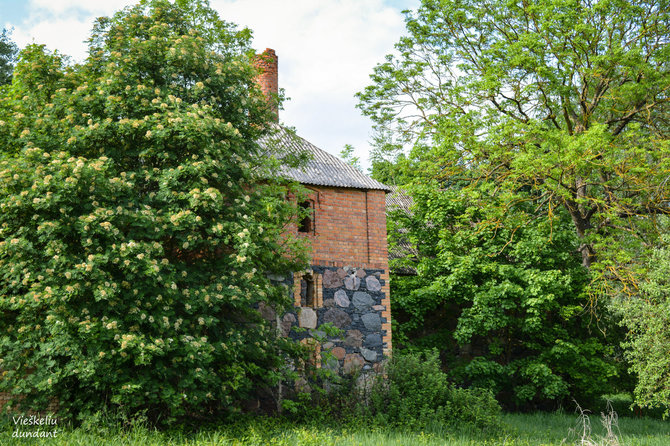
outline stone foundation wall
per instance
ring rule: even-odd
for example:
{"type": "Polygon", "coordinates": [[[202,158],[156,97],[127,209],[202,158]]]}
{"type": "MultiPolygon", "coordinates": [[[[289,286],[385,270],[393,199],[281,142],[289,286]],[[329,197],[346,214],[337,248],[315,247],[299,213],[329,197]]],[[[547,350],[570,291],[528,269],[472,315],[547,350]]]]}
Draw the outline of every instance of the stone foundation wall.
{"type": "Polygon", "coordinates": [[[384,327],[390,327],[390,321],[384,316],[390,313],[387,308],[388,302],[383,270],[348,267],[334,267],[312,266],[312,270],[319,288],[316,290],[318,307],[300,307],[299,282],[299,275],[282,281],[292,286],[296,306],[295,310],[284,314],[279,321],[281,334],[302,342],[315,336],[327,339],[317,348],[317,352],[330,351],[333,358],[321,361],[321,366],[340,373],[350,373],[359,368],[363,371],[378,370],[383,359],[390,348],[390,335],[384,327]],[[341,331],[340,336],[328,336],[318,328],[324,323],[330,323],[341,331]],[[299,327],[305,330],[296,331],[293,327],[299,327]]]}

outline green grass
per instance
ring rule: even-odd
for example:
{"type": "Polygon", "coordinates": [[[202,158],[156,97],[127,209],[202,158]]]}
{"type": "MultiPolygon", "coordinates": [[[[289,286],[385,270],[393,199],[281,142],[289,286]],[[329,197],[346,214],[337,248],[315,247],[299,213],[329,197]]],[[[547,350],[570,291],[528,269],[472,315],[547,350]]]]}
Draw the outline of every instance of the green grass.
{"type": "MultiPolygon", "coordinates": [[[[531,415],[508,414],[503,416],[507,431],[515,442],[508,444],[529,445],[560,445],[564,438],[567,444],[573,444],[581,437],[569,431],[577,427],[577,415],[539,413],[531,415]]],[[[656,419],[644,418],[633,418],[625,417],[618,420],[618,432],[623,445],[670,446],[670,423],[656,419]]],[[[590,419],[592,431],[592,437],[595,441],[606,433],[600,421],[600,417],[591,415],[590,419]]]]}
{"type": "MultiPolygon", "coordinates": [[[[63,429],[55,439],[40,439],[12,438],[13,425],[11,419],[0,431],[0,444],[7,446],[33,444],[63,446],[91,444],[117,446],[154,445],[207,446],[211,445],[250,446],[318,446],[327,445],[348,446],[353,445],[362,446],[395,445],[421,446],[446,445],[461,446],[487,445],[525,446],[574,444],[578,437],[570,436],[570,429],[575,427],[578,418],[574,415],[538,413],[525,415],[519,414],[507,414],[503,416],[503,426],[498,433],[485,433],[470,429],[456,429],[436,426],[426,432],[416,431],[405,431],[395,428],[371,428],[363,421],[342,426],[333,426],[298,424],[270,419],[259,418],[211,429],[203,429],[196,433],[160,432],[138,427],[125,432],[117,429],[107,430],[63,429]]],[[[622,445],[670,446],[670,423],[663,421],[645,418],[623,418],[619,420],[622,445]]],[[[594,440],[603,432],[598,417],[591,416],[594,440]]]]}

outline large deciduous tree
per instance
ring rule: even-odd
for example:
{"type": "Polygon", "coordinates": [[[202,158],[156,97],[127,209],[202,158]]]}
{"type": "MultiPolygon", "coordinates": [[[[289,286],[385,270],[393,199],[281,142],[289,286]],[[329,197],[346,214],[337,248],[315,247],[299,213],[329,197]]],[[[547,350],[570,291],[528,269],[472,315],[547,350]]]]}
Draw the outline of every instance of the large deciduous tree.
{"type": "Polygon", "coordinates": [[[21,52],[12,84],[0,99],[0,389],[18,395],[17,402],[36,410],[56,399],[63,414],[78,415],[115,407],[131,413],[145,410],[151,418],[166,421],[183,415],[204,416],[232,409],[259,386],[275,383],[288,348],[254,309],[255,305],[288,305],[287,296],[272,286],[264,274],[302,266],[302,254],[282,230],[294,213],[274,164],[256,142],[271,129],[272,113],[254,80],[256,73],[250,61],[250,32],[220,20],[205,0],[145,0],[110,17],[99,19],[90,38],[88,59],[81,65],[67,65],[63,57],[34,44],[21,52]]]}
{"type": "MultiPolygon", "coordinates": [[[[606,335],[592,324],[591,314],[582,310],[588,303],[588,271],[581,266],[581,258],[576,252],[578,241],[567,212],[561,210],[553,224],[543,219],[525,221],[522,213],[513,213],[502,218],[498,225],[484,225],[485,214],[480,207],[464,201],[457,183],[444,190],[435,182],[410,188],[414,203],[410,213],[400,209],[391,213],[389,232],[392,251],[411,245],[415,255],[392,260],[391,267],[397,271],[416,271],[416,275],[394,276],[391,283],[394,302],[394,342],[398,346],[416,350],[439,349],[450,378],[459,385],[491,389],[503,406],[512,409],[555,408],[573,398],[588,406],[599,396],[614,391],[626,375],[617,356],[616,341],[622,337],[612,329],[612,318],[602,304],[598,307],[601,327],[609,329],[606,335]]],[[[493,194],[480,188],[480,193],[492,201],[498,200],[493,194]]]]}
{"type": "Polygon", "coordinates": [[[18,52],[18,48],[14,42],[10,39],[8,30],[4,28],[0,34],[0,86],[11,82],[12,74],[16,53],[18,52]]]}
{"type": "MultiPolygon", "coordinates": [[[[359,94],[361,109],[375,121],[381,136],[378,151],[392,151],[410,143],[414,162],[428,177],[445,181],[458,176],[469,183],[462,189],[474,203],[480,199],[476,189],[487,183],[502,201],[496,210],[525,212],[529,219],[539,215],[552,219],[560,207],[569,213],[578,238],[583,265],[625,284],[630,282],[630,262],[652,243],[656,215],[668,213],[670,166],[668,112],[670,105],[670,2],[654,0],[571,0],[526,2],[453,0],[424,0],[416,13],[406,13],[407,35],[396,44],[397,53],[375,68],[371,85],[359,94]],[[530,213],[516,204],[529,201],[534,204],[530,213]]],[[[495,224],[497,212],[493,212],[488,222],[495,224]]]]}
{"type": "MultiPolygon", "coordinates": [[[[423,0],[417,11],[406,15],[407,34],[396,44],[396,52],[375,68],[371,85],[359,94],[361,109],[374,120],[378,134],[372,172],[387,181],[413,184],[414,214],[390,219],[398,227],[402,243],[414,243],[418,257],[401,266],[416,268],[417,277],[393,282],[400,332],[413,347],[436,346],[442,341],[456,352],[448,366],[461,371],[464,382],[512,391],[511,403],[540,402],[568,396],[592,396],[607,389],[606,376],[614,377],[621,354],[608,349],[596,326],[608,332],[608,342],[617,341],[610,316],[596,296],[636,296],[646,267],[644,259],[658,241],[659,216],[670,213],[670,156],[668,116],[670,109],[670,3],[666,1],[611,1],[557,0],[519,1],[423,0]],[[598,324],[577,309],[590,304],[598,324]],[[584,290],[586,273],[592,286],[584,290]],[[579,256],[577,266],[568,251],[579,256]]],[[[629,356],[644,367],[644,355],[629,356]]]]}

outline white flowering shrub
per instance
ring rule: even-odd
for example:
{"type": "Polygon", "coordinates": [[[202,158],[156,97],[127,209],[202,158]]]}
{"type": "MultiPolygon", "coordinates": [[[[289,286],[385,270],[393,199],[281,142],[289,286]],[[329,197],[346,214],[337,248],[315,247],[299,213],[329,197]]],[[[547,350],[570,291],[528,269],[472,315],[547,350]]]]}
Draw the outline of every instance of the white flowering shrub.
{"type": "Polygon", "coordinates": [[[258,386],[276,382],[285,356],[294,346],[276,336],[253,308],[261,301],[281,308],[289,297],[270,285],[265,272],[289,272],[305,265],[304,250],[282,230],[296,210],[285,198],[286,184],[278,179],[276,168],[255,142],[268,131],[272,114],[254,80],[255,72],[249,61],[249,33],[220,20],[204,1],[148,0],[97,22],[90,40],[89,57],[82,65],[68,65],[63,57],[34,44],[22,51],[12,84],[0,95],[0,391],[11,391],[24,409],[39,409],[57,399],[62,416],[83,416],[110,407],[133,413],[144,411],[152,418],[167,421],[187,415],[210,415],[232,410],[258,386]]]}

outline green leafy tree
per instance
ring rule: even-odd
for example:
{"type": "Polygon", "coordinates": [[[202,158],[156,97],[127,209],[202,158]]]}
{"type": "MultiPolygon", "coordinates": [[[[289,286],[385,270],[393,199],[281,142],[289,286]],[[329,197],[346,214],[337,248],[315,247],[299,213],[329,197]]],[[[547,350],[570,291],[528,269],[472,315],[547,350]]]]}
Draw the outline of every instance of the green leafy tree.
{"type": "Polygon", "coordinates": [[[401,186],[410,183],[416,175],[412,159],[407,157],[402,150],[402,146],[393,145],[389,143],[390,132],[386,131],[381,133],[378,130],[373,142],[373,147],[370,153],[370,160],[371,166],[370,173],[371,177],[381,182],[390,186],[401,186]]]}
{"type": "Polygon", "coordinates": [[[361,109],[375,121],[381,138],[376,150],[382,155],[396,154],[404,147],[411,148],[412,165],[426,177],[444,182],[455,176],[469,182],[461,188],[464,199],[490,209],[479,197],[479,188],[486,183],[499,203],[486,219],[493,225],[501,213],[520,212],[529,220],[541,216],[549,221],[562,210],[570,216],[584,266],[591,268],[594,280],[603,286],[614,279],[631,294],[634,263],[651,243],[657,214],[668,214],[670,155],[668,143],[668,116],[670,80],[669,3],[653,0],[596,1],[574,0],[523,2],[456,0],[423,0],[417,12],[406,14],[407,35],[396,44],[397,53],[375,68],[372,85],[359,94],[361,109]],[[524,209],[515,204],[530,201],[534,204],[524,209]],[[528,187],[536,192],[527,196],[528,187]]]}
{"type": "Polygon", "coordinates": [[[3,28],[0,34],[0,86],[10,83],[12,78],[12,73],[16,55],[18,51],[18,48],[14,42],[9,37],[10,33],[7,29],[3,28]]]}
{"type": "MultiPolygon", "coordinates": [[[[382,161],[379,171],[396,178],[409,175],[409,183],[434,185],[435,189],[450,189],[457,183],[457,201],[479,212],[464,227],[470,235],[487,234],[499,250],[525,271],[533,271],[532,253],[521,249],[527,260],[511,253],[540,224],[553,228],[570,228],[578,242],[555,246],[557,256],[561,248],[579,251],[582,266],[590,272],[589,303],[602,329],[613,329],[599,297],[624,295],[635,297],[646,267],[645,258],[658,242],[660,216],[669,212],[670,147],[668,141],[670,70],[669,20],[670,3],[644,0],[603,1],[571,0],[524,2],[423,0],[417,11],[406,15],[407,35],[396,44],[397,53],[375,68],[372,85],[359,94],[361,109],[375,121],[378,135],[375,155],[382,161]]],[[[482,276],[507,280],[507,273],[482,270],[482,276]]],[[[543,302],[558,290],[543,288],[543,302]]],[[[567,306],[584,300],[575,296],[562,302],[567,306]]],[[[499,312],[495,298],[486,311],[499,312]]],[[[553,316],[543,323],[552,324],[557,320],[553,316]]],[[[440,221],[439,216],[431,215],[430,221],[440,221]]],[[[485,333],[485,325],[474,332],[485,333]]],[[[453,272],[443,278],[459,277],[453,272]]],[[[448,226],[439,229],[450,234],[448,226]]]]}
{"type": "MultiPolygon", "coordinates": [[[[551,224],[545,220],[526,221],[521,213],[507,215],[496,225],[486,225],[486,213],[477,205],[463,201],[458,183],[444,190],[433,184],[411,187],[414,204],[410,213],[401,210],[394,212],[389,220],[391,245],[413,246],[415,255],[392,260],[392,268],[399,271],[416,270],[416,276],[395,276],[391,282],[394,301],[394,342],[412,350],[439,349],[451,380],[459,384],[492,390],[502,404],[511,409],[554,408],[573,397],[587,405],[601,394],[613,391],[626,371],[613,359],[618,353],[612,345],[619,333],[603,333],[594,326],[590,327],[591,315],[582,311],[589,299],[585,289],[590,279],[576,250],[579,241],[571,229],[569,216],[564,212],[551,224]]],[[[605,308],[599,308],[601,328],[612,324],[605,308]]],[[[499,199],[490,191],[480,189],[481,197],[494,202],[499,199]]]]}
{"type": "Polygon", "coordinates": [[[0,389],[13,393],[24,407],[38,409],[57,399],[62,415],[81,416],[112,407],[132,414],[144,410],[151,419],[166,422],[180,416],[207,416],[232,410],[259,387],[276,383],[292,345],[278,338],[253,308],[261,303],[281,308],[289,298],[267,280],[266,272],[287,272],[304,265],[304,250],[284,233],[284,226],[295,214],[295,206],[285,199],[286,183],[277,176],[277,167],[256,142],[271,130],[272,113],[254,81],[256,73],[250,61],[250,32],[222,21],[205,1],[145,0],[108,18],[98,19],[89,42],[89,56],[82,65],[69,65],[59,53],[47,53],[42,46],[32,45],[21,52],[12,84],[0,99],[0,389]]]}
{"type": "Polygon", "coordinates": [[[649,261],[649,276],[642,282],[639,298],[626,301],[622,308],[623,323],[629,330],[627,348],[627,354],[632,366],[632,370],[638,377],[635,389],[635,402],[642,407],[665,409],[664,416],[670,415],[670,329],[670,259],[670,250],[667,245],[670,240],[667,235],[663,237],[664,245],[655,251],[649,261]]]}
{"type": "Polygon", "coordinates": [[[348,164],[360,171],[362,171],[362,168],[360,164],[360,158],[353,155],[355,150],[353,146],[349,144],[345,144],[344,148],[340,152],[339,156],[348,164]]]}

